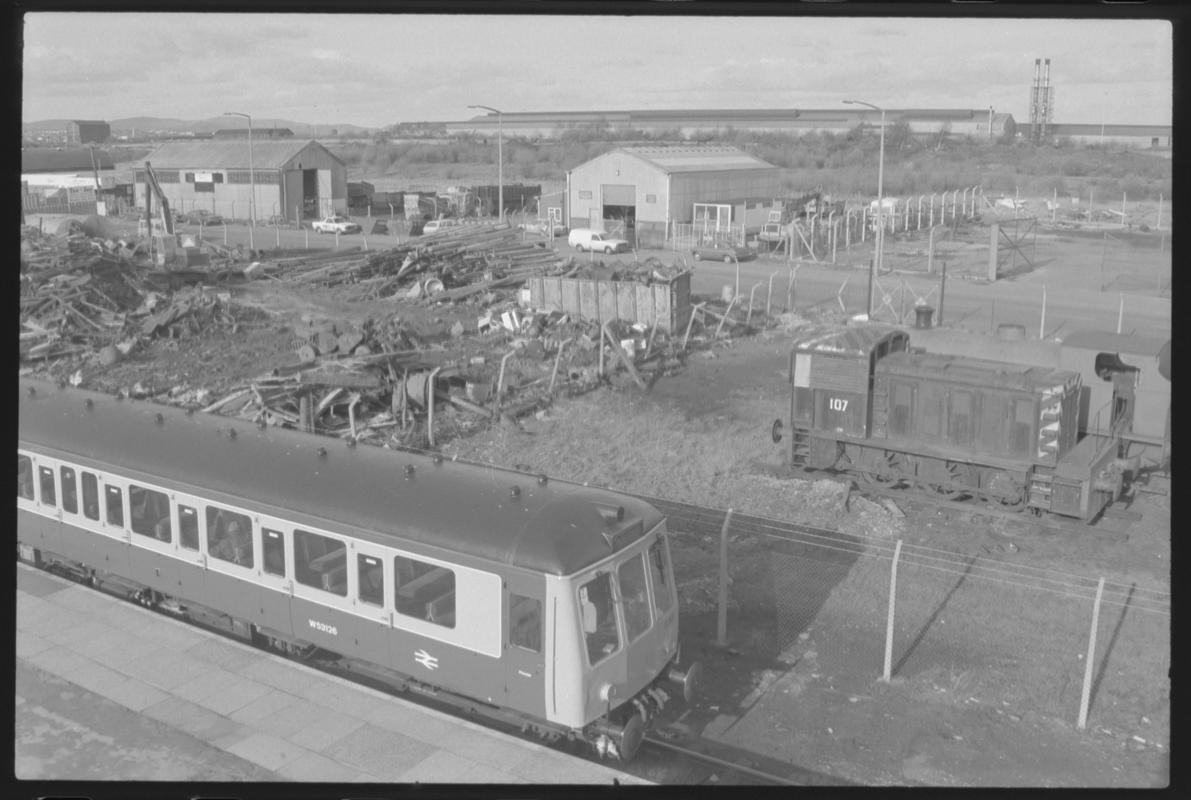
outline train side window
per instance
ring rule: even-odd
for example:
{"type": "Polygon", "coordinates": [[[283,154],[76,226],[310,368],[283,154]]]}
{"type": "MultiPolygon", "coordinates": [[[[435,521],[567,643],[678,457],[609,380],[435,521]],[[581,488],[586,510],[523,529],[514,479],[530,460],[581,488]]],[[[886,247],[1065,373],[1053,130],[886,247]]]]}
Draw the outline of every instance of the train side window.
{"type": "Polygon", "coordinates": [[[369,604],[384,607],[384,586],[383,565],[380,559],[359,553],[357,561],[358,577],[358,592],[359,600],[369,604]]]}
{"type": "Polygon", "coordinates": [[[208,554],[212,557],[251,568],[253,564],[252,522],[247,515],[222,508],[208,505],[206,509],[207,540],[208,554]]]}
{"type": "Polygon", "coordinates": [[[510,593],[509,600],[509,644],[515,646],[535,652],[541,652],[541,604],[540,600],[519,595],[515,593],[510,593]]]}
{"type": "Polygon", "coordinates": [[[85,471],[81,473],[84,515],[89,519],[96,521],[100,520],[99,509],[99,499],[98,480],[96,476],[92,473],[85,471]]]}
{"type": "Polygon", "coordinates": [[[342,597],[347,597],[347,575],[346,544],[340,540],[295,528],[294,538],[295,580],[304,585],[336,594],[342,597]]]}
{"type": "Polygon", "coordinates": [[[39,467],[40,483],[40,494],[42,504],[55,507],[57,503],[56,498],[54,480],[54,474],[52,468],[46,467],[39,467]]]}
{"type": "Polygon", "coordinates": [[[395,586],[395,607],[399,614],[423,619],[448,628],[455,628],[455,573],[450,569],[403,556],[396,556],[394,560],[396,581],[395,586]]]}
{"type": "Polygon", "coordinates": [[[74,469],[64,466],[60,468],[60,473],[59,477],[62,488],[62,502],[63,510],[73,514],[78,514],[78,501],[76,475],[74,469]]]}
{"type": "Polygon", "coordinates": [[[263,528],[262,533],[263,559],[263,568],[265,573],[278,576],[285,577],[285,545],[283,532],[271,529],[263,528]]]}
{"type": "Polygon", "coordinates": [[[34,488],[33,465],[30,457],[24,455],[18,454],[18,497],[30,500],[34,500],[34,488]]]}
{"type": "Polygon", "coordinates": [[[651,619],[644,565],[643,554],[638,554],[618,567],[618,579],[626,628],[626,640],[632,642],[650,627],[651,619]]]}
{"type": "Polygon", "coordinates": [[[165,493],[130,483],[129,488],[130,512],[130,526],[134,533],[154,538],[167,543],[172,541],[169,498],[165,493]]]}
{"type": "Polygon", "coordinates": [[[659,539],[650,547],[648,560],[650,568],[654,590],[654,598],[657,614],[661,616],[668,612],[673,604],[673,596],[666,567],[667,561],[663,541],[659,539]]]}
{"type": "Polygon", "coordinates": [[[178,505],[180,544],[183,548],[196,551],[199,549],[199,531],[198,514],[195,508],[180,504],[178,505]]]}
{"type": "Polygon", "coordinates": [[[892,392],[889,425],[889,431],[891,435],[906,436],[911,435],[912,404],[913,400],[913,389],[911,385],[901,382],[892,382],[892,392]]]}
{"type": "Polygon", "coordinates": [[[956,391],[951,393],[951,414],[949,424],[949,440],[955,444],[970,444],[973,437],[972,410],[972,393],[967,391],[956,391]]]}
{"type": "Polygon", "coordinates": [[[106,520],[109,525],[120,527],[124,526],[123,492],[121,487],[108,484],[105,484],[106,516],[106,520]]]}
{"type": "Polygon", "coordinates": [[[1033,435],[1034,405],[1032,400],[1019,400],[1014,402],[1014,415],[1010,438],[1010,444],[1011,452],[1018,454],[1024,454],[1029,452],[1033,435]]]}
{"type": "Polygon", "coordinates": [[[617,651],[620,645],[619,632],[614,607],[610,574],[605,572],[597,575],[578,589],[580,617],[584,634],[589,664],[595,665],[617,651]]]}

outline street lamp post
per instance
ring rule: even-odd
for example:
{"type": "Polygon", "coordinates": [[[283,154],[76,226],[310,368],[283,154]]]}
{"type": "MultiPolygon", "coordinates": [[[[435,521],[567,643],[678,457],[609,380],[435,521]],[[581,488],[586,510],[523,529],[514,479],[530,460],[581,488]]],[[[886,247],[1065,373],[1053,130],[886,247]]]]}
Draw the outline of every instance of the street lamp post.
{"type": "Polygon", "coordinates": [[[844,100],[844,104],[854,104],[866,106],[880,112],[880,140],[879,151],[877,232],[875,240],[875,255],[870,267],[868,292],[866,306],[866,316],[871,320],[875,276],[879,270],[882,261],[884,220],[883,189],[883,169],[885,134],[885,109],[864,101],[844,100]]]}
{"type": "Polygon", "coordinates": [[[469,105],[468,107],[474,109],[482,109],[497,114],[498,118],[498,222],[503,223],[503,120],[503,112],[497,109],[484,105],[469,105]]]}
{"type": "Polygon", "coordinates": [[[250,115],[238,112],[225,112],[225,115],[230,115],[244,117],[248,122],[248,135],[251,197],[249,205],[250,215],[249,245],[250,249],[254,249],[255,208],[256,193],[255,192],[255,174],[253,157],[252,134],[252,120],[250,115]]]}

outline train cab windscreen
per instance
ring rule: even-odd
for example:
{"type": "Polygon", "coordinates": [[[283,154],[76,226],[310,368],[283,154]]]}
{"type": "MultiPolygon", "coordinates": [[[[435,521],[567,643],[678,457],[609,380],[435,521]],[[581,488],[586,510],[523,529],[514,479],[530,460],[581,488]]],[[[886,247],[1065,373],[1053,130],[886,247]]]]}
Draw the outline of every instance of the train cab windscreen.
{"type": "Polygon", "coordinates": [[[620,643],[620,636],[614,604],[610,573],[601,573],[579,587],[580,611],[589,663],[594,666],[618,650],[620,643]]]}
{"type": "Polygon", "coordinates": [[[648,552],[648,563],[651,574],[656,612],[659,618],[665,615],[673,605],[674,599],[671,587],[671,579],[672,573],[669,567],[669,557],[663,539],[659,538],[651,546],[648,552]]]}
{"type": "Polygon", "coordinates": [[[621,564],[618,570],[618,579],[624,614],[627,641],[632,642],[649,628],[652,620],[646,582],[643,553],[639,553],[621,564]]]}

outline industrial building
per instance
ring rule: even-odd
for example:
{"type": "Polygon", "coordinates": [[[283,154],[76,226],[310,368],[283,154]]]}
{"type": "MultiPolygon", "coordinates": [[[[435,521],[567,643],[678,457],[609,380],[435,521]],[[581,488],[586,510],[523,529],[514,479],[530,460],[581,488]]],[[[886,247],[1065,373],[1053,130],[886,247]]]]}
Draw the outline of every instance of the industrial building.
{"type": "MultiPolygon", "coordinates": [[[[252,130],[251,134],[254,141],[259,141],[279,139],[289,139],[294,137],[293,131],[288,128],[266,127],[252,130]]],[[[239,128],[221,129],[214,131],[212,138],[219,140],[236,139],[234,140],[246,139],[250,136],[248,127],[239,128]]]]}
{"type": "MultiPolygon", "coordinates": [[[[227,218],[245,220],[250,219],[250,202],[255,187],[256,218],[261,221],[277,215],[287,221],[315,218],[348,211],[347,169],[345,163],[317,141],[253,141],[251,151],[246,141],[206,141],[198,142],[174,142],[161,145],[147,158],[172,209],[182,212],[203,209],[227,218]]],[[[135,178],[137,197],[144,200],[146,182],[144,169],[138,167],[135,178]]]]}
{"type": "Polygon", "coordinates": [[[657,247],[665,243],[674,224],[700,222],[720,231],[732,225],[762,225],[774,199],[782,196],[779,169],[735,147],[692,145],[618,147],[567,172],[566,207],[569,228],[622,229],[625,239],[639,247],[657,247]]]}
{"type": "MultiPolygon", "coordinates": [[[[646,135],[679,138],[714,133],[730,129],[798,135],[815,132],[845,133],[861,124],[869,124],[880,115],[867,109],[851,106],[834,109],[695,109],[562,112],[521,112],[480,115],[469,120],[444,124],[447,134],[495,135],[501,126],[506,136],[559,137],[570,131],[598,128],[616,131],[639,131],[646,135]]],[[[974,109],[891,109],[886,110],[887,124],[903,122],[914,132],[924,135],[946,132],[951,135],[995,139],[1016,134],[1017,126],[1010,114],[994,112],[992,108],[974,109]]]]}

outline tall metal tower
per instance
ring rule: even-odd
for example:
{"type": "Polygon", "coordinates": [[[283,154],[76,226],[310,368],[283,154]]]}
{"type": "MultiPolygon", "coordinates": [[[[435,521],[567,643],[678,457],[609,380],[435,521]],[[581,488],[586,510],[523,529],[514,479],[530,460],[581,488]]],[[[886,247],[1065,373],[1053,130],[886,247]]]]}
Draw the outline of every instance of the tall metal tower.
{"type": "Polygon", "coordinates": [[[1036,143],[1046,140],[1052,123],[1054,92],[1049,80],[1050,64],[1050,58],[1044,59],[1035,59],[1035,69],[1030,101],[1030,132],[1031,140],[1036,143]]]}

